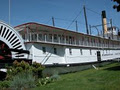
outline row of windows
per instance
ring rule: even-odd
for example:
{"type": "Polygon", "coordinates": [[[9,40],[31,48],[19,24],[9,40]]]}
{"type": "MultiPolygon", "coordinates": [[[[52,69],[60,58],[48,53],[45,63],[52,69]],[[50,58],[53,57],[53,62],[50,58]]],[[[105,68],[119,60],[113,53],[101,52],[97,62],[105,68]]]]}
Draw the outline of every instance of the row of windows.
{"type": "MultiPolygon", "coordinates": [[[[110,52],[110,50],[103,50],[103,52],[102,56],[111,55],[112,55],[110,52]],[[106,52],[106,53],[105,54],[105,52],[106,52]]],[[[46,47],[42,47],[43,54],[46,54],[46,47]]],[[[53,49],[54,52],[52,53],[57,54],[57,48],[53,48],[53,49]]],[[[69,54],[72,55],[72,50],[73,49],[69,48],[69,54]]],[[[83,51],[84,50],[80,49],[80,54],[83,55],[83,51]]],[[[90,48],[89,51],[90,55],[92,55],[92,50],[90,48]]],[[[96,53],[95,54],[96,56],[96,53]]],[[[120,54],[120,53],[119,52],[119,54],[120,54]]]]}
{"type": "MultiPolygon", "coordinates": [[[[102,55],[106,54],[110,54],[111,56],[111,54],[110,50],[103,50],[103,52],[100,52],[104,54],[102,55]]],[[[69,54],[72,55],[72,50],[73,49],[69,48],[69,54]]],[[[83,55],[83,51],[84,50],[80,49],[80,54],[83,55]]],[[[92,50],[90,48],[89,51],[90,55],[92,55],[92,50]]],[[[96,53],[95,54],[96,56],[96,53]]],[[[120,54],[120,53],[119,52],[119,54],[120,54]]]]}
{"type": "MultiPolygon", "coordinates": [[[[46,47],[42,47],[43,54],[47,53],[46,52],[46,47]]],[[[57,54],[57,48],[54,48],[54,54],[57,54]]]]}
{"type": "MultiPolygon", "coordinates": [[[[46,52],[46,47],[42,47],[43,54],[47,53],[46,52]]],[[[72,55],[72,50],[73,49],[69,48],[69,54],[72,55]]],[[[57,48],[54,48],[54,54],[57,54],[57,48]]],[[[83,55],[83,52],[81,48],[80,50],[80,54],[83,55]]],[[[92,52],[90,48],[90,55],[92,55],[92,52]]]]}
{"type": "MultiPolygon", "coordinates": [[[[69,54],[72,55],[72,50],[73,49],[69,48],[69,54]]],[[[81,48],[80,50],[80,54],[83,55],[83,52],[81,48]]],[[[92,55],[92,52],[90,48],[90,55],[92,55]]]]}
{"type": "MultiPolygon", "coordinates": [[[[59,35],[55,34],[54,35],[50,34],[49,35],[49,36],[46,34],[43,35],[43,34],[31,34],[31,40],[37,40],[37,35],[38,35],[38,39],[41,40],[45,38],[46,37],[47,39],[47,37],[52,40],[53,37],[54,40],[58,40],[58,38],[61,40],[65,40],[66,37],[66,41],[70,40],[74,41],[74,37],[70,36],[59,35]]],[[[25,35],[24,38],[25,40],[25,35]]],[[[29,36],[29,38],[30,38],[30,37],[29,36]]]]}
{"type": "MultiPolygon", "coordinates": [[[[120,42],[114,42],[110,40],[104,40],[99,38],[95,38],[85,37],[81,36],[80,38],[76,40],[75,37],[71,36],[60,35],[54,34],[53,35],[51,34],[46,35],[48,34],[29,34],[29,40],[35,41],[40,40],[45,41],[49,41],[50,39],[50,43],[53,39],[53,43],[55,41],[59,42],[58,41],[61,43],[62,43],[76,44],[77,42],[78,46],[80,43],[80,45],[84,45],[99,46],[112,47],[119,46],[120,44],[120,42]]],[[[25,36],[23,36],[24,38],[25,40],[25,36]]]]}

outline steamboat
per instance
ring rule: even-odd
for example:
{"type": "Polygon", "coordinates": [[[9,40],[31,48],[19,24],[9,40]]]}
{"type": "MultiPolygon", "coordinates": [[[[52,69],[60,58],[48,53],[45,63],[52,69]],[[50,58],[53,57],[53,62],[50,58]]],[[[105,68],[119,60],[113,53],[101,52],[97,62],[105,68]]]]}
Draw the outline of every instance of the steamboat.
{"type": "Polygon", "coordinates": [[[44,65],[68,65],[66,66],[72,65],[76,65],[86,63],[84,64],[90,63],[94,63],[101,62],[118,59],[120,58],[120,37],[115,33],[117,32],[115,27],[107,27],[106,16],[105,11],[102,11],[103,35],[95,36],[74,31],[72,31],[64,29],[46,25],[32,22],[19,25],[13,28],[6,24],[2,22],[0,22],[0,57],[1,61],[4,60],[9,59],[7,60],[23,59],[30,60],[40,63],[44,65]]]}

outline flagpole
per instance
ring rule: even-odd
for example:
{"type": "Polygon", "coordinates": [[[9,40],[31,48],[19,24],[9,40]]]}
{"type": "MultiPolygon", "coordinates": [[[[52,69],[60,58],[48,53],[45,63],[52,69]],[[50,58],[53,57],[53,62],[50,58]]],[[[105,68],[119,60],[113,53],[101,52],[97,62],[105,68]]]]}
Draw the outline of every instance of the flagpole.
{"type": "Polygon", "coordinates": [[[11,12],[10,14],[11,8],[10,10],[11,6],[10,3],[11,5],[10,0],[9,1],[9,24],[10,26],[10,22],[11,12]]]}

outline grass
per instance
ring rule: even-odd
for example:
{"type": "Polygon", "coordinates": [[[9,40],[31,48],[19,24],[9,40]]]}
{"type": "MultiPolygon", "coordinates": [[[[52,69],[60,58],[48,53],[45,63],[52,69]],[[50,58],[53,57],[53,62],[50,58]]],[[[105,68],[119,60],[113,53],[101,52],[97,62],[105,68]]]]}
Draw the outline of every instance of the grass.
{"type": "Polygon", "coordinates": [[[92,69],[87,70],[74,73],[64,74],[66,75],[61,75],[59,80],[55,82],[48,84],[44,86],[37,87],[31,90],[120,90],[120,63],[112,63],[114,64],[107,65],[103,67],[99,67],[99,69],[98,70],[92,69]]]}

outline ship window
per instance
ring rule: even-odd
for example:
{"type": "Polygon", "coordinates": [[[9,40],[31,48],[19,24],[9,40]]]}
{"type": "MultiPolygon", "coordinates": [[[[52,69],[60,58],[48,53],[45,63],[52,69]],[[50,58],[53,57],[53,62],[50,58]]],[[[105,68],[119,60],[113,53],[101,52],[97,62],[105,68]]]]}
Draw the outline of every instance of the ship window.
{"type": "Polygon", "coordinates": [[[57,34],[54,34],[54,40],[57,40],[57,34]]]}
{"type": "Polygon", "coordinates": [[[73,42],[75,41],[74,37],[72,38],[73,42]]]}
{"type": "Polygon", "coordinates": [[[80,49],[80,52],[82,56],[83,54],[82,49],[80,49]]]}
{"type": "Polygon", "coordinates": [[[82,37],[82,46],[84,42],[84,37],[82,37]]]}
{"type": "Polygon", "coordinates": [[[35,40],[37,40],[37,34],[35,34],[35,40]]]}
{"type": "Polygon", "coordinates": [[[90,55],[92,55],[92,52],[90,48],[90,55]]]}
{"type": "Polygon", "coordinates": [[[38,34],[38,39],[41,40],[42,40],[42,34],[38,34]]]}
{"type": "Polygon", "coordinates": [[[31,35],[32,40],[34,40],[34,34],[31,35]]]}
{"type": "Polygon", "coordinates": [[[62,35],[62,40],[64,40],[64,35],[62,35]]]}
{"type": "Polygon", "coordinates": [[[31,34],[29,34],[29,38],[28,38],[30,42],[31,38],[31,34]]]}
{"type": "Polygon", "coordinates": [[[73,37],[69,36],[69,44],[72,44],[72,38],[73,37]]]}
{"type": "Polygon", "coordinates": [[[84,41],[84,37],[82,37],[82,41],[84,41]]]}
{"type": "Polygon", "coordinates": [[[58,49],[54,48],[54,54],[57,54],[57,50],[58,49]]]}
{"type": "Polygon", "coordinates": [[[93,39],[94,43],[96,43],[95,38],[94,41],[93,39]]]}
{"type": "Polygon", "coordinates": [[[91,43],[91,38],[88,37],[88,43],[91,43]]]}
{"type": "Polygon", "coordinates": [[[37,34],[32,34],[32,40],[36,40],[37,38],[37,34]]]}
{"type": "Polygon", "coordinates": [[[89,38],[88,36],[87,41],[89,44],[89,38]]]}
{"type": "Polygon", "coordinates": [[[68,41],[68,36],[66,36],[66,41],[68,41]]]}
{"type": "Polygon", "coordinates": [[[91,42],[94,43],[94,38],[91,38],[91,42]]]}
{"type": "Polygon", "coordinates": [[[52,39],[52,34],[49,34],[49,39],[52,39]]]}
{"type": "Polygon", "coordinates": [[[70,47],[69,50],[70,55],[72,55],[72,49],[70,47]]]}
{"type": "Polygon", "coordinates": [[[47,34],[44,34],[44,38],[46,41],[47,37],[47,34]]]}
{"type": "Polygon", "coordinates": [[[103,48],[105,44],[104,40],[103,39],[103,48]]]}
{"type": "Polygon", "coordinates": [[[46,52],[46,47],[42,47],[43,54],[47,53],[46,52]]]}
{"type": "Polygon", "coordinates": [[[61,40],[61,35],[58,35],[60,40],[61,40]]]}
{"type": "Polygon", "coordinates": [[[22,36],[25,41],[25,34],[22,35],[22,36]]]}

